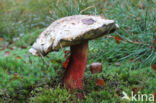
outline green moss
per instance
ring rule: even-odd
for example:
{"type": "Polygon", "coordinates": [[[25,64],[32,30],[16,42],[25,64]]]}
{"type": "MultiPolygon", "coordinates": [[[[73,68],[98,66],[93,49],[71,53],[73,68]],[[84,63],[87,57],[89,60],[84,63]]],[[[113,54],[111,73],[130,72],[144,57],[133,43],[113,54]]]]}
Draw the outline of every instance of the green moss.
{"type": "Polygon", "coordinates": [[[51,89],[45,88],[37,88],[31,93],[32,97],[30,97],[29,102],[30,103],[71,103],[72,100],[71,95],[66,89],[62,88],[61,89],[59,85],[58,87],[54,88],[49,88],[51,89]]]}

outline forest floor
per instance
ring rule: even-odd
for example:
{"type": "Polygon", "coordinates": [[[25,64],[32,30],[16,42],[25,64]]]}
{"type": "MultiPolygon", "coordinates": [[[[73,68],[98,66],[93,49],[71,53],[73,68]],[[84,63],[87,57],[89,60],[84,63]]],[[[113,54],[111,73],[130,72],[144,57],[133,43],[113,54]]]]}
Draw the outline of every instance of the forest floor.
{"type": "Polygon", "coordinates": [[[1,0],[0,3],[0,72],[0,103],[72,103],[144,103],[154,103],[153,98],[156,99],[156,26],[156,0],[88,0],[36,0],[1,0]],[[69,46],[56,52],[52,52],[43,58],[34,56],[29,53],[29,50],[38,36],[53,20],[66,16],[79,14],[86,14],[101,15],[109,19],[115,20],[120,27],[117,31],[111,34],[89,42],[89,54],[83,82],[84,86],[83,90],[67,90],[63,85],[63,81],[65,69],[63,67],[66,57],[64,59],[65,51],[70,50],[69,46]],[[102,63],[102,72],[98,73],[92,74],[90,70],[90,65],[95,62],[102,63]],[[131,100],[122,99],[125,92],[131,100]],[[133,96],[136,95],[134,100],[133,96]]]}

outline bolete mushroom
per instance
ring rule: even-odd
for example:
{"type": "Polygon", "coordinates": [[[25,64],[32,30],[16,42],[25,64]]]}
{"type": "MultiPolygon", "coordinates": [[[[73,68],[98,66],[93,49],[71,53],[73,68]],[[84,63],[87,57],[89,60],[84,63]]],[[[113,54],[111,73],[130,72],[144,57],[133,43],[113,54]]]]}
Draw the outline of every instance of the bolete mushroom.
{"type": "Polygon", "coordinates": [[[52,23],[46,30],[42,32],[36,41],[33,45],[29,52],[37,56],[38,56],[40,52],[42,55],[45,55],[52,51],[56,51],[63,47],[70,46],[71,52],[70,60],[67,68],[66,71],[64,79],[64,85],[68,88],[76,89],[78,88],[82,89],[83,87],[82,82],[86,65],[88,58],[88,42],[89,40],[97,38],[110,33],[114,32],[118,27],[114,20],[108,20],[101,16],[85,15],[76,15],[74,16],[70,16],[59,19],[52,23]]]}

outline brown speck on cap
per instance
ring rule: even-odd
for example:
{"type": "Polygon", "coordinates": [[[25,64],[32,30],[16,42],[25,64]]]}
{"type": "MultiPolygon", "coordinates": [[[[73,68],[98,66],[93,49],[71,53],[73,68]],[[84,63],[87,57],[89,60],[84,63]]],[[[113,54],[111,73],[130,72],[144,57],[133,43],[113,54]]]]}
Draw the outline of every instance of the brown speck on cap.
{"type": "Polygon", "coordinates": [[[94,24],[95,20],[91,19],[93,18],[88,18],[86,19],[82,19],[82,22],[87,25],[90,25],[94,24]]]}

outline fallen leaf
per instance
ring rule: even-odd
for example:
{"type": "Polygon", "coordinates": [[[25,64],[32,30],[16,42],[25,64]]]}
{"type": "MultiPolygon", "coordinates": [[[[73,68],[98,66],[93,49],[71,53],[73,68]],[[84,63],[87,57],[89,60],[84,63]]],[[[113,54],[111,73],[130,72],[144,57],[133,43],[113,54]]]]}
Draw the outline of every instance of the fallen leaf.
{"type": "Polygon", "coordinates": [[[10,51],[6,51],[4,55],[5,57],[10,55],[10,51]]]}
{"type": "Polygon", "coordinates": [[[115,39],[117,44],[120,44],[120,41],[123,40],[120,36],[117,35],[113,38],[115,39]]]}
{"type": "Polygon", "coordinates": [[[22,49],[26,49],[27,47],[23,45],[21,47],[22,49]]]}
{"type": "Polygon", "coordinates": [[[152,67],[153,70],[156,70],[156,64],[153,64],[152,67]]]}
{"type": "Polygon", "coordinates": [[[4,41],[4,38],[0,38],[0,42],[4,41]]]}
{"type": "Polygon", "coordinates": [[[66,69],[67,69],[70,59],[70,55],[63,64],[63,68],[66,69]]]}
{"type": "Polygon", "coordinates": [[[100,78],[96,79],[96,86],[100,86],[100,87],[104,86],[104,80],[100,78]]]}
{"type": "Polygon", "coordinates": [[[121,89],[117,88],[116,93],[119,97],[120,95],[120,90],[121,89]]]}
{"type": "Polygon", "coordinates": [[[136,94],[138,93],[139,89],[140,88],[135,87],[133,88],[132,89],[133,93],[136,94]]]}
{"type": "Polygon", "coordinates": [[[20,56],[16,56],[16,59],[20,60],[22,58],[20,56]]]}
{"type": "Polygon", "coordinates": [[[91,74],[98,73],[102,72],[102,64],[100,63],[92,63],[90,67],[90,71],[93,73],[91,74]]]}
{"type": "Polygon", "coordinates": [[[87,25],[91,25],[96,21],[91,18],[86,18],[88,19],[82,19],[82,23],[87,25]]]}
{"type": "Polygon", "coordinates": [[[133,62],[134,60],[134,58],[132,58],[128,61],[133,62]]]}
{"type": "Polygon", "coordinates": [[[10,80],[22,79],[23,79],[23,76],[17,73],[14,73],[14,77],[10,80]]]}
{"type": "Polygon", "coordinates": [[[14,76],[15,79],[17,79],[18,73],[15,73],[14,76]]]}

